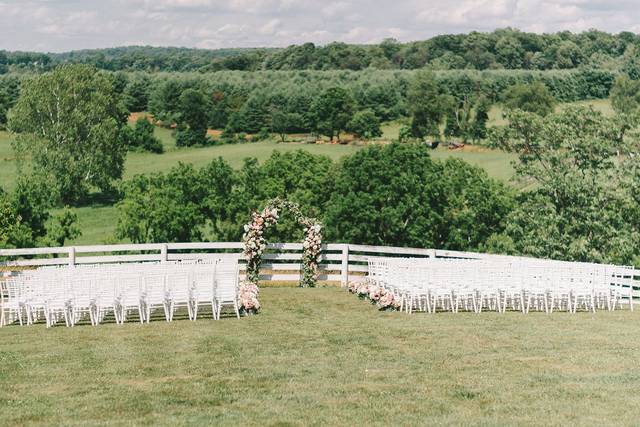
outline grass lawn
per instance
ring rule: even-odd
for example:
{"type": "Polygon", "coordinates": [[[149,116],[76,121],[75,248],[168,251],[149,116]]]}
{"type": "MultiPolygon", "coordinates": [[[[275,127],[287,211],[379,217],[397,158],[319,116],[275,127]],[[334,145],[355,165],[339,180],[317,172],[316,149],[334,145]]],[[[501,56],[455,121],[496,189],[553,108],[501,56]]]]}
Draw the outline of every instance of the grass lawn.
{"type": "Polygon", "coordinates": [[[553,425],[637,425],[640,413],[640,375],[637,366],[640,342],[637,338],[638,314],[629,311],[547,315],[508,313],[412,315],[382,312],[340,289],[267,288],[262,290],[263,312],[253,318],[165,322],[87,327],[45,329],[43,325],[22,328],[15,326],[0,328],[0,424],[5,425],[237,425],[553,425]]]}
{"type": "MultiPolygon", "coordinates": [[[[83,234],[76,239],[66,242],[65,245],[84,245],[121,243],[115,236],[118,214],[116,207],[112,205],[92,205],[73,209],[78,214],[78,225],[83,234]]],[[[55,215],[59,210],[54,210],[55,215]]]]}
{"type": "Polygon", "coordinates": [[[218,157],[223,157],[233,167],[242,167],[243,160],[248,157],[256,157],[259,161],[263,161],[269,157],[273,151],[287,152],[300,149],[308,151],[314,154],[320,154],[328,156],[335,161],[358,150],[361,146],[351,145],[329,144],[279,143],[267,141],[260,142],[214,146],[202,148],[175,148],[170,145],[165,153],[160,155],[147,153],[128,153],[125,169],[125,178],[138,174],[162,171],[166,171],[180,162],[193,164],[198,167],[204,166],[218,157]]]}
{"type": "Polygon", "coordinates": [[[6,190],[11,190],[14,188],[16,172],[17,174],[15,155],[11,145],[11,139],[8,133],[0,130],[0,187],[6,190]]]}

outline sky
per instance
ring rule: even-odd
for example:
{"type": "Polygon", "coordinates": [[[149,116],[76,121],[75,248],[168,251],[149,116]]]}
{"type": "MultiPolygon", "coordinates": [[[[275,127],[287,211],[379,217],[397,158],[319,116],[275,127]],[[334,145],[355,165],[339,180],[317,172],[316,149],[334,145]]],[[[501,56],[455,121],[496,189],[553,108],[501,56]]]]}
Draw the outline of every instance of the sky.
{"type": "Polygon", "coordinates": [[[508,26],[537,33],[564,30],[577,32],[593,28],[614,33],[625,31],[640,32],[640,0],[395,0],[389,1],[375,0],[151,0],[0,0],[0,49],[52,52],[131,45],[177,46],[207,48],[254,47],[280,47],[307,42],[325,44],[334,41],[353,43],[375,43],[390,37],[403,41],[422,40],[438,34],[489,31],[508,26]]]}

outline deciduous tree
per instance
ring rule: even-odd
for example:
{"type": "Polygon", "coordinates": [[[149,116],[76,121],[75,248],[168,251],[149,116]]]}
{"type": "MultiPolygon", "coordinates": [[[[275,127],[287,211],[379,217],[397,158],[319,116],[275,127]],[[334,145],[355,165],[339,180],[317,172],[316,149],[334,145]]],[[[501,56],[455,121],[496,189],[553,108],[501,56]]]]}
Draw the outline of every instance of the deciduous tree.
{"type": "Polygon", "coordinates": [[[112,182],[122,176],[126,148],[120,136],[121,131],[126,122],[126,110],[114,90],[111,78],[92,67],[84,65],[63,65],[51,72],[33,77],[23,84],[20,97],[9,115],[9,128],[18,134],[17,146],[19,152],[30,154],[35,168],[51,176],[53,180],[52,184],[64,202],[76,202],[88,193],[92,185],[104,191],[111,188],[112,182]]]}

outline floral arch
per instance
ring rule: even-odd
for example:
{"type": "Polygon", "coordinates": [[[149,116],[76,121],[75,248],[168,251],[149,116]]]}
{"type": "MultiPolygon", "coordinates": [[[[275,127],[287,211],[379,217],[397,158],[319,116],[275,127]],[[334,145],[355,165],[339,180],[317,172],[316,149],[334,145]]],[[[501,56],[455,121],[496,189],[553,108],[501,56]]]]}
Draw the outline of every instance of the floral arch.
{"type": "Polygon", "coordinates": [[[261,212],[253,212],[251,222],[245,225],[243,239],[245,256],[247,261],[246,278],[240,289],[240,297],[243,308],[250,313],[259,310],[258,291],[259,272],[263,254],[266,248],[267,242],[264,235],[267,228],[277,223],[280,211],[286,210],[293,214],[295,219],[304,229],[305,237],[303,243],[301,287],[314,287],[317,283],[321,250],[322,234],[321,236],[322,226],[316,219],[303,215],[299,205],[293,202],[277,198],[269,201],[261,212]]]}

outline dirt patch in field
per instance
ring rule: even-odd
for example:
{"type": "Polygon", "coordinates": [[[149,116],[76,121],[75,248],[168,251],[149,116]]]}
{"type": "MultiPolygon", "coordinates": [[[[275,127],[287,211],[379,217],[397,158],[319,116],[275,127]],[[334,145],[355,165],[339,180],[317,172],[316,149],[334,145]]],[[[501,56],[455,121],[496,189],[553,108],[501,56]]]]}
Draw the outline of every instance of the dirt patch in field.
{"type": "Polygon", "coordinates": [[[142,112],[131,112],[128,118],[129,123],[130,122],[135,122],[139,119],[141,118],[145,118],[153,122],[153,118],[150,114],[142,112]]]}

